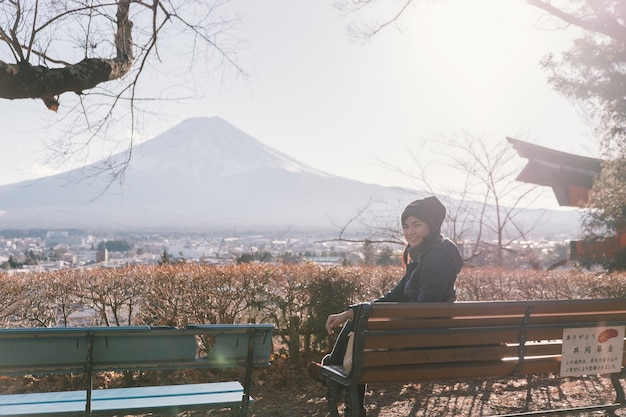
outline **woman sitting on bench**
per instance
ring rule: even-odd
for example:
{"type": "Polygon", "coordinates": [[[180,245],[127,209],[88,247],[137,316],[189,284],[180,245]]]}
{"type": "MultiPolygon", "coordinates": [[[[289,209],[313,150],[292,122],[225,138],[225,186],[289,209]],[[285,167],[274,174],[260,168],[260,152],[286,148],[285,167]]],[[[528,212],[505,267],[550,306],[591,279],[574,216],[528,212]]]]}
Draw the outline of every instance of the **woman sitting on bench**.
{"type": "MultiPolygon", "coordinates": [[[[411,202],[401,214],[401,221],[404,237],[407,243],[402,258],[406,269],[403,277],[392,290],[374,302],[452,302],[456,300],[455,282],[462,265],[462,259],[456,244],[441,235],[441,227],[446,215],[446,208],[436,197],[431,196],[411,202]]],[[[330,334],[335,327],[344,325],[331,352],[322,359],[322,363],[312,362],[307,367],[308,374],[317,381],[324,382],[320,372],[322,365],[342,365],[350,333],[353,329],[354,310],[350,307],[346,311],[328,316],[326,328],[330,334]]],[[[365,384],[359,387],[361,410],[359,416],[365,417],[366,411],[364,406],[365,384]]]]}

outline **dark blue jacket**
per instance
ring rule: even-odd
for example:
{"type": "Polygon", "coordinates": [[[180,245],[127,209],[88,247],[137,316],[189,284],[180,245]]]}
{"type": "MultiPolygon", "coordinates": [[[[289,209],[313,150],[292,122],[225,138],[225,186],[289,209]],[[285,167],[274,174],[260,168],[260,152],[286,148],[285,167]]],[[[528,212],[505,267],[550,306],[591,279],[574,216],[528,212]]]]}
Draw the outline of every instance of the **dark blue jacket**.
{"type": "Polygon", "coordinates": [[[407,265],[405,274],[392,290],[375,302],[452,302],[456,300],[455,282],[462,265],[462,258],[456,245],[448,239],[443,239],[438,235],[413,248],[408,248],[412,259],[407,265]]]}

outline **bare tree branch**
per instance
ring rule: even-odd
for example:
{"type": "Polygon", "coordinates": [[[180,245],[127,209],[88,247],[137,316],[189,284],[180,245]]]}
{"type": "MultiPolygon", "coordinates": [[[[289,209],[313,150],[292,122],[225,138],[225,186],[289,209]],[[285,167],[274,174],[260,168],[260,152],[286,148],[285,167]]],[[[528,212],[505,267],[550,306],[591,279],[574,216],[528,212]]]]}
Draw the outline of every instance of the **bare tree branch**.
{"type": "MultiPolygon", "coordinates": [[[[236,50],[223,41],[230,35],[229,31],[240,23],[239,16],[230,17],[230,13],[222,8],[229,0],[68,0],[61,2],[45,2],[26,0],[0,1],[0,99],[42,99],[49,109],[58,111],[62,96],[67,107],[60,116],[59,126],[66,126],[59,137],[46,136],[45,143],[50,150],[47,166],[65,166],[69,160],[75,165],[81,160],[88,160],[90,148],[96,144],[110,155],[102,164],[89,166],[89,172],[83,172],[86,178],[106,172],[112,183],[122,181],[131,156],[139,123],[148,113],[152,102],[190,98],[188,94],[166,97],[160,91],[147,96],[146,73],[169,63],[163,60],[160,49],[175,47],[174,54],[189,60],[191,66],[204,57],[207,62],[216,56],[222,58],[221,68],[233,69],[244,78],[248,75],[237,63],[236,50]],[[204,56],[196,55],[201,47],[206,47],[204,56]],[[176,44],[170,39],[178,36],[182,42],[176,44]]],[[[198,86],[184,86],[189,91],[198,86]]]]}
{"type": "MultiPolygon", "coordinates": [[[[114,40],[117,53],[116,57],[111,59],[87,58],[78,63],[60,68],[51,68],[31,65],[28,61],[37,30],[32,31],[26,58],[21,53],[22,49],[18,41],[16,48],[20,51],[21,61],[16,64],[0,62],[0,97],[8,99],[41,98],[50,110],[57,111],[59,106],[58,96],[67,92],[74,92],[80,95],[85,91],[105,82],[123,77],[130,69],[133,63],[132,40],[132,23],[129,19],[130,0],[121,0],[118,4],[116,17],[117,29],[114,40]]],[[[36,22],[37,12],[37,6],[32,16],[36,22]]],[[[17,34],[12,35],[13,42],[17,42],[17,34]]],[[[14,26],[11,32],[16,32],[14,26]]],[[[18,3],[17,10],[21,10],[18,3]]],[[[17,17],[14,24],[18,23],[17,17]]]]}
{"type": "Polygon", "coordinates": [[[576,14],[568,12],[563,9],[552,5],[549,1],[537,0],[526,0],[529,4],[547,12],[552,15],[570,24],[591,32],[600,33],[622,42],[626,42],[626,27],[618,22],[616,18],[606,12],[606,8],[601,6],[596,0],[586,0],[586,4],[595,14],[595,16],[591,16],[585,19],[576,14]]]}

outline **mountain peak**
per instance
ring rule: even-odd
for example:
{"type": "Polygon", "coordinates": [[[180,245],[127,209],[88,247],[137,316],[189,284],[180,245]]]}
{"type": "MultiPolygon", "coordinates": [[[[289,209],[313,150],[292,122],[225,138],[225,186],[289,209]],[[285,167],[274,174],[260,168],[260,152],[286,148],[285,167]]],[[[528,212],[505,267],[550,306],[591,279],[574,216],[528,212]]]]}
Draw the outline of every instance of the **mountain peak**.
{"type": "Polygon", "coordinates": [[[154,173],[166,170],[193,171],[195,175],[202,175],[204,178],[235,175],[261,168],[270,169],[284,169],[294,172],[304,172],[320,175],[327,175],[283,153],[265,145],[253,137],[218,117],[199,117],[186,120],[148,141],[135,147],[133,157],[127,175],[148,170],[154,173]]]}

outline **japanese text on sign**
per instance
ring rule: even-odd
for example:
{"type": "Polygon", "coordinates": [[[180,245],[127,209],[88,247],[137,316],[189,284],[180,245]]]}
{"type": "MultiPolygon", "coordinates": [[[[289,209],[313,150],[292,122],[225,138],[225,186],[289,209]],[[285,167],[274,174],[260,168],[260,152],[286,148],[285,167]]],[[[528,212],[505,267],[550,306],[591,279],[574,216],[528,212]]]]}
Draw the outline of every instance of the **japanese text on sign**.
{"type": "Polygon", "coordinates": [[[602,374],[620,372],[622,367],[622,362],[624,343],[624,326],[619,327],[609,327],[565,329],[563,335],[561,369],[560,376],[578,376],[590,374],[602,374]]]}

